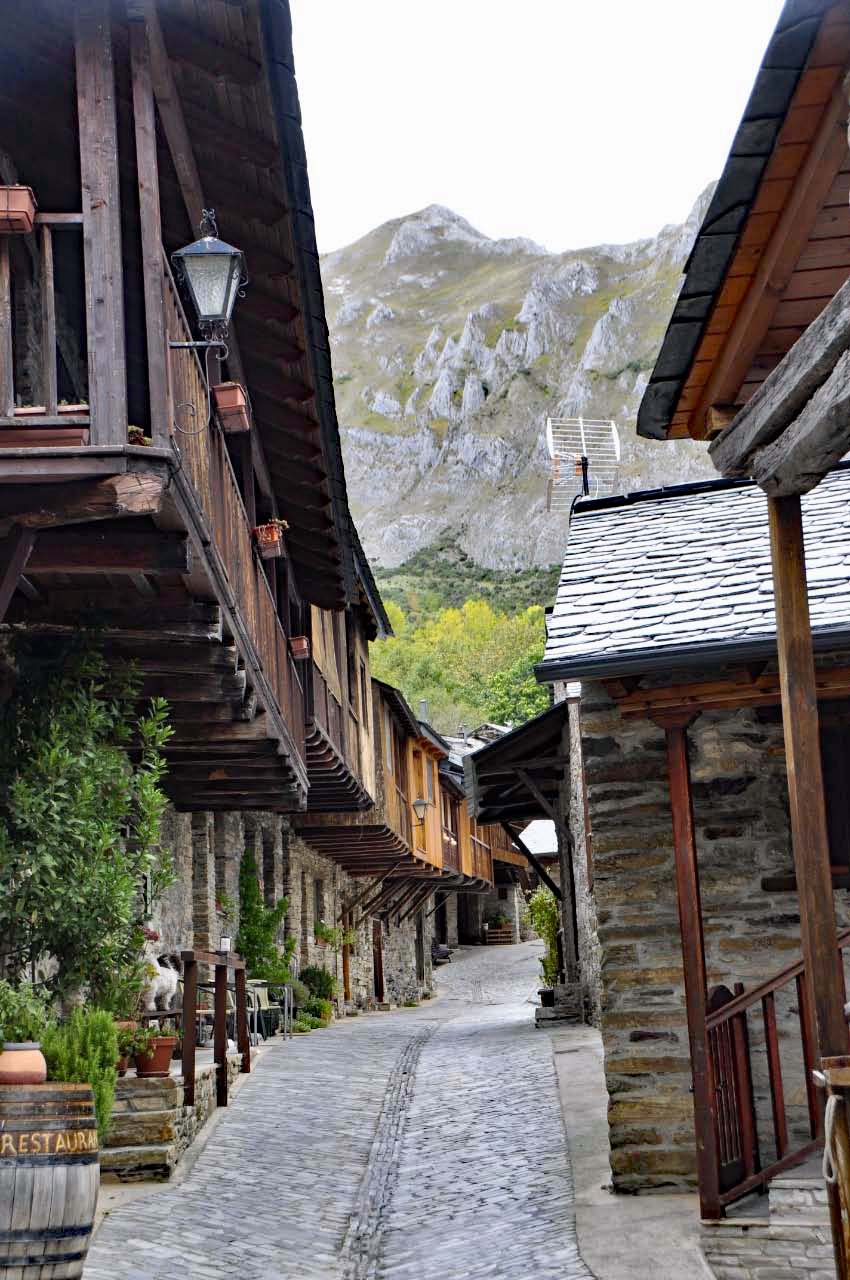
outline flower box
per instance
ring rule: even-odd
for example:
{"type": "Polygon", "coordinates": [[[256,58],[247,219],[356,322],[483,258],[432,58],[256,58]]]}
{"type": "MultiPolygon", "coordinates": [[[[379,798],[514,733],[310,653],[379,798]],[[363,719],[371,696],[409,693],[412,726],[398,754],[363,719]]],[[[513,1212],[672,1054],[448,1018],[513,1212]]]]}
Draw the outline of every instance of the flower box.
{"type": "Polygon", "coordinates": [[[273,521],[255,527],[253,532],[262,558],[267,559],[281,557],[283,550],[283,541],[282,536],[283,526],[281,522],[273,521]]]}
{"type": "Polygon", "coordinates": [[[225,433],[232,434],[248,432],[251,425],[246,393],[242,385],[236,382],[226,382],[213,385],[212,389],[217,415],[225,433]]]}
{"type": "Polygon", "coordinates": [[[289,638],[289,645],[291,654],[294,660],[298,661],[310,659],[310,641],[308,637],[304,636],[294,636],[289,638]]]}
{"type": "Polygon", "coordinates": [[[22,185],[13,185],[9,186],[0,186],[0,234],[31,234],[34,228],[37,205],[32,188],[22,185]]]}

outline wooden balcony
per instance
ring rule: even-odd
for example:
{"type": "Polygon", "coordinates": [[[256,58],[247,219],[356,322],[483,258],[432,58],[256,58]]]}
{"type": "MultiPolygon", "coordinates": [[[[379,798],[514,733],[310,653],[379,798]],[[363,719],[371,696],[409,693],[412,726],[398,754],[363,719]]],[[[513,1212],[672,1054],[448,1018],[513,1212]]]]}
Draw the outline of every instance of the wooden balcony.
{"type": "Polygon", "coordinates": [[[473,834],[470,841],[472,862],[471,874],[478,879],[493,883],[493,857],[490,844],[479,836],[473,834]]]}
{"type": "MultiPolygon", "coordinates": [[[[160,694],[168,699],[175,733],[168,746],[169,772],[164,785],[177,805],[186,809],[301,808],[306,801],[306,698],[297,664],[293,661],[270,581],[253,544],[252,529],[222,431],[211,417],[208,380],[195,350],[167,351],[168,435],[162,447],[129,443],[126,411],[121,442],[106,446],[89,443],[87,404],[70,414],[56,404],[57,367],[52,294],[45,284],[42,318],[51,356],[39,374],[44,405],[22,404],[14,388],[14,369],[20,365],[10,307],[9,248],[0,237],[0,393],[9,412],[0,417],[0,501],[4,513],[32,542],[7,620],[30,625],[43,633],[68,632],[86,614],[96,615],[109,649],[118,657],[132,656],[143,676],[143,695],[160,694]]],[[[166,263],[163,267],[164,329],[166,339],[187,342],[192,336],[166,263]]],[[[41,226],[42,261],[49,262],[52,217],[41,226]]]]}
{"type": "Polygon", "coordinates": [[[350,707],[344,709],[334,694],[317,663],[312,660],[309,664],[311,687],[307,711],[306,738],[306,757],[309,780],[308,810],[315,812],[328,812],[368,808],[372,801],[363,784],[360,751],[360,724],[350,707]]]}
{"type": "Polygon", "coordinates": [[[444,870],[458,873],[462,871],[459,854],[458,839],[454,832],[445,826],[442,826],[442,853],[444,870]]]}

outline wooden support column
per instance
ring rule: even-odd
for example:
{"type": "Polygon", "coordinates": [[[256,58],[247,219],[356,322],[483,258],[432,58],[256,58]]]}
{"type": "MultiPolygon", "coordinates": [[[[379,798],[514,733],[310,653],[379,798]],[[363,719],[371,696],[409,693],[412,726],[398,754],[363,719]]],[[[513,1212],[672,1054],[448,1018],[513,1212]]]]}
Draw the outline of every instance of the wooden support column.
{"type": "Polygon", "coordinates": [[[701,1217],[716,1220],[721,1216],[715,1087],[706,1026],[707,987],[701,905],[687,740],[687,725],[692,717],[662,721],[666,734],[678,906],[693,1087],[696,1147],[701,1217]]]}
{"type": "Polygon", "coordinates": [[[848,1034],[843,1012],[843,983],[839,962],[820,748],[816,682],[807,590],[800,496],[793,495],[768,499],[782,710],[792,835],[800,913],[805,979],[812,1013],[815,1060],[848,1052],[848,1034]]]}
{"type": "Polygon", "coordinates": [[[193,1107],[195,1102],[195,1057],[197,1029],[197,962],[192,951],[182,951],[183,973],[182,1038],[182,1070],[184,1086],[184,1106],[193,1107]]]}
{"type": "Polygon", "coordinates": [[[75,52],[82,194],[90,416],[91,445],[125,444],[127,440],[127,398],[118,151],[114,71],[109,0],[78,0],[74,7],[76,22],[75,52]]]}
{"type": "Polygon", "coordinates": [[[216,1096],[217,1106],[224,1107],[228,1105],[227,1030],[227,981],[228,969],[227,956],[222,954],[214,965],[214,1059],[216,1066],[216,1096]]]}
{"type": "Polygon", "coordinates": [[[169,394],[167,338],[165,320],[163,278],[163,250],[161,234],[161,217],[157,155],[155,110],[147,32],[143,21],[131,20],[129,24],[135,140],[141,233],[143,285],[144,289],[151,437],[155,446],[166,446],[170,443],[172,416],[169,394]]]}
{"type": "Polygon", "coordinates": [[[237,1047],[241,1055],[241,1073],[250,1073],[251,1065],[250,1037],[247,1012],[247,987],[246,970],[243,963],[235,971],[234,977],[235,993],[235,1015],[237,1047]]]}
{"type": "Polygon", "coordinates": [[[0,623],[3,620],[33,548],[36,535],[32,529],[15,526],[10,533],[0,544],[0,623]]]}

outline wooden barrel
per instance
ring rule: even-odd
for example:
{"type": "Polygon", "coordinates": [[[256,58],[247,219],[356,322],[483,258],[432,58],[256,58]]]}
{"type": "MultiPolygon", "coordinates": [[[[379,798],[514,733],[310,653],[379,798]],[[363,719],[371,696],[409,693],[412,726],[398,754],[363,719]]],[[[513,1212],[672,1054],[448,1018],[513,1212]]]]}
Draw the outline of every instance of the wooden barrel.
{"type": "Polygon", "coordinates": [[[69,1280],[81,1276],[90,1241],[99,1185],[99,1153],[92,1091],[89,1085],[50,1083],[32,1086],[0,1086],[0,1280],[69,1280]]]}

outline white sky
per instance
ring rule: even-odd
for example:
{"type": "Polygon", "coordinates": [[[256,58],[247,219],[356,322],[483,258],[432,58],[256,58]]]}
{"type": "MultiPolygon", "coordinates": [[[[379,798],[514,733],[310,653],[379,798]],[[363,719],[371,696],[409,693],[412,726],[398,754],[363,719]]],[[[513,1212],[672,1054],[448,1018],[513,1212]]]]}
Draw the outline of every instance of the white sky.
{"type": "Polygon", "coordinates": [[[292,0],[296,62],[319,246],[323,253],[351,242],[386,221],[434,202],[450,206],[489,236],[528,236],[557,251],[603,242],[623,242],[655,233],[664,223],[683,221],[702,188],[720,173],[782,0],[458,0],[292,0]]]}

